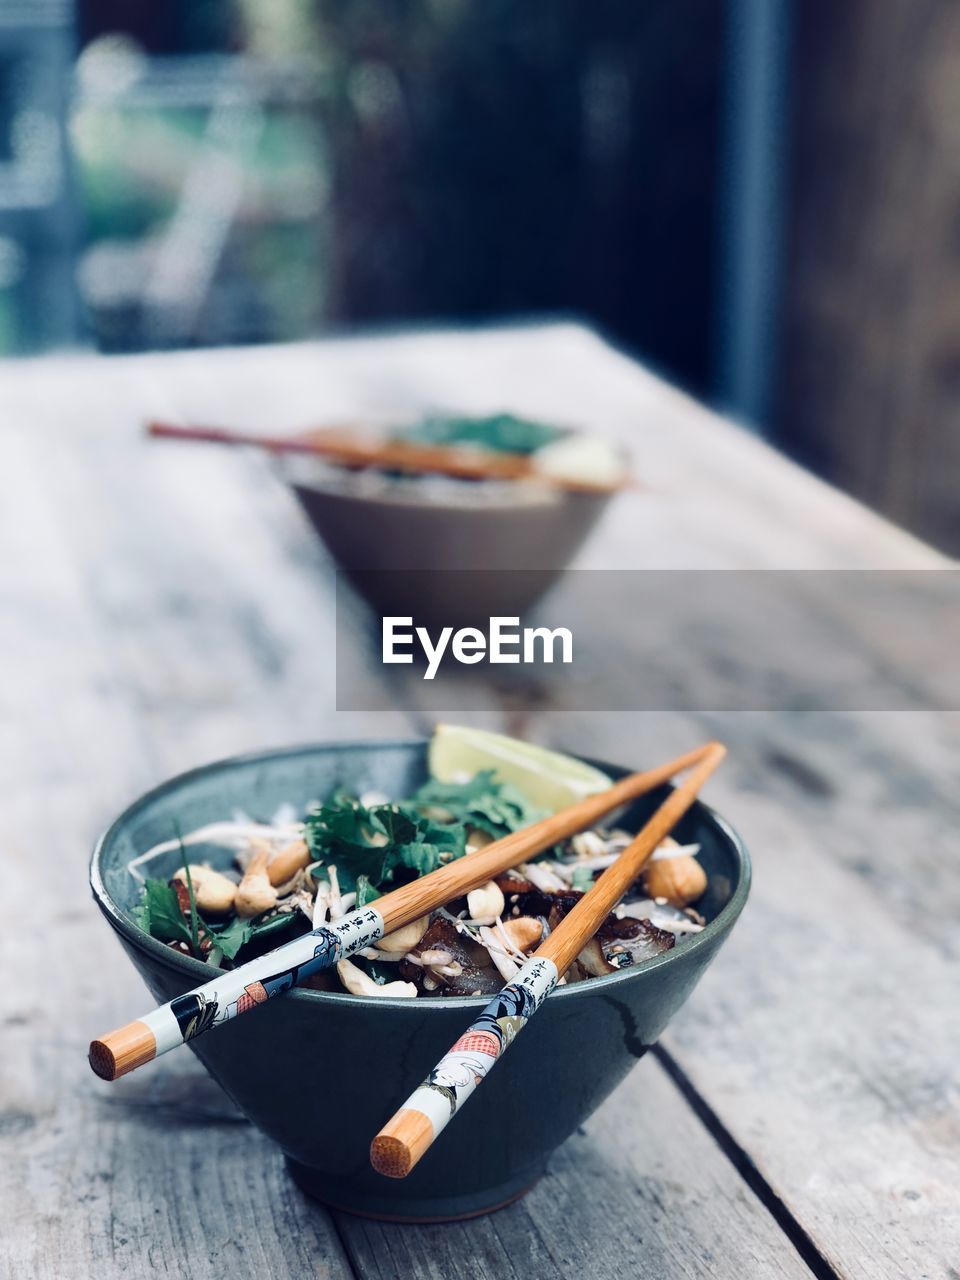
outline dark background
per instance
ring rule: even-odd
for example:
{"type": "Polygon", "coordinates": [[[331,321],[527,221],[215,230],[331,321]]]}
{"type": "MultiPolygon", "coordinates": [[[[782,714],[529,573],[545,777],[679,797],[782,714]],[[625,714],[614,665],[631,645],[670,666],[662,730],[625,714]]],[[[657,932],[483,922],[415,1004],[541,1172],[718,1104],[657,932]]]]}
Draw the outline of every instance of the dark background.
{"type": "Polygon", "coordinates": [[[288,339],[325,331],[413,322],[481,322],[561,314],[581,318],[700,396],[737,416],[831,479],[948,549],[960,548],[958,393],[960,382],[960,296],[954,282],[960,237],[960,154],[954,142],[960,95],[960,10],[944,0],[524,0],[179,0],[161,5],[141,0],[7,0],[0,23],[0,352],[15,354],[84,343],[105,351],[288,339]]]}

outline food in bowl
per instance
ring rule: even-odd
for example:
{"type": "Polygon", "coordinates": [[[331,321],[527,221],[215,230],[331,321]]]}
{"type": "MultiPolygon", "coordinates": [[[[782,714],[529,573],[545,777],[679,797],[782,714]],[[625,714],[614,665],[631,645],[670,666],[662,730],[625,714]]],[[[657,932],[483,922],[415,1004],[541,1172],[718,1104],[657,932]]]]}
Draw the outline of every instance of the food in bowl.
{"type": "MultiPolygon", "coordinates": [[[[135,918],[144,930],[167,947],[227,969],[269,947],[332,921],[498,837],[523,828],[592,790],[603,790],[612,779],[574,759],[493,734],[441,725],[429,753],[432,776],[407,795],[355,794],[339,786],[297,815],[287,806],[265,821],[239,812],[162,841],[129,861],[129,871],[144,882],[135,918]],[[183,866],[168,880],[148,878],[150,863],[179,849],[183,866]],[[214,847],[232,853],[233,866],[217,868],[189,852],[214,847]]],[[[500,990],[632,839],[631,833],[608,824],[578,835],[396,931],[308,982],[317,988],[363,996],[419,999],[490,995],[500,990]]],[[[676,947],[702,930],[706,921],[694,907],[709,885],[697,858],[700,845],[664,840],[623,902],[610,914],[561,980],[567,985],[614,973],[676,947]]]]}
{"type": "Polygon", "coordinates": [[[593,492],[610,492],[622,486],[628,478],[623,454],[601,436],[503,412],[487,416],[429,415],[394,428],[379,439],[344,435],[341,431],[321,429],[304,437],[318,449],[317,458],[327,454],[328,465],[339,478],[365,476],[364,492],[374,490],[376,477],[419,487],[427,495],[446,484],[467,501],[495,499],[498,485],[520,483],[593,492]]]}

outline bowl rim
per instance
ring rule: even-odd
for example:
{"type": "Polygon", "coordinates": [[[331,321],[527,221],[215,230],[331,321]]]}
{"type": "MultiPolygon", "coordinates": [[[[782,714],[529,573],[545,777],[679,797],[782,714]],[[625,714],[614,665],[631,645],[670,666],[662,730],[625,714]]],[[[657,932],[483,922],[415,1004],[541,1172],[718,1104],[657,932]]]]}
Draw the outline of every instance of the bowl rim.
{"type": "MultiPolygon", "coordinates": [[[[465,510],[472,514],[486,512],[502,515],[504,511],[524,512],[550,510],[577,504],[588,498],[602,509],[616,494],[616,490],[595,492],[566,489],[540,481],[536,476],[518,480],[450,481],[463,485],[478,484],[496,487],[495,500],[463,506],[463,490],[438,497],[431,493],[428,498],[416,492],[416,482],[425,479],[422,475],[405,478],[401,481],[382,472],[384,487],[382,492],[372,493],[351,492],[348,486],[338,487],[335,464],[329,464],[330,475],[326,479],[318,472],[316,479],[307,476],[304,465],[302,477],[297,474],[300,464],[323,460],[301,455],[276,457],[273,461],[274,472],[279,480],[299,497],[300,492],[360,505],[381,504],[402,508],[429,509],[462,516],[465,510]]],[[[630,452],[620,443],[605,437],[620,456],[625,468],[629,468],[630,452]]]]}
{"type": "MultiPolygon", "coordinates": [[[[144,931],[121,910],[106,888],[101,871],[102,857],[125,823],[159,798],[201,777],[235,767],[312,755],[329,750],[367,752],[376,749],[419,748],[425,751],[430,739],[420,737],[314,742],[237,754],[186,770],[147,790],[123,809],[95,842],[89,865],[89,884],[96,903],[118,933],[139,950],[178,974],[195,980],[195,987],[211,980],[212,969],[206,963],[171,949],[144,931]]],[[[698,800],[694,806],[714,822],[733,850],[738,874],[729,900],[703,930],[676,947],[614,973],[554,989],[550,999],[570,1000],[608,991],[622,983],[653,972],[696,952],[733,927],[747,900],[752,882],[752,864],[746,845],[733,826],[710,806],[698,800]]],[[[376,997],[378,1004],[393,1010],[406,1008],[480,1010],[493,998],[489,994],[413,1001],[406,997],[376,997]]],[[[298,987],[284,993],[284,998],[324,1003],[331,1000],[368,1010],[372,997],[298,987]]],[[[603,770],[625,770],[624,766],[580,756],[576,757],[603,770]]]]}
{"type": "MultiPolygon", "coordinates": [[[[297,495],[303,494],[359,505],[383,505],[407,509],[429,510],[456,515],[486,513],[501,515],[506,511],[556,511],[570,499],[584,496],[608,500],[614,495],[585,493],[538,484],[535,480],[494,482],[512,487],[492,496],[493,500],[465,505],[457,499],[463,495],[452,493],[438,498],[434,493],[428,496],[386,487],[382,493],[359,493],[337,488],[334,483],[308,482],[289,473],[280,472],[280,480],[297,495]]],[[[488,484],[487,480],[473,483],[488,484]]]]}

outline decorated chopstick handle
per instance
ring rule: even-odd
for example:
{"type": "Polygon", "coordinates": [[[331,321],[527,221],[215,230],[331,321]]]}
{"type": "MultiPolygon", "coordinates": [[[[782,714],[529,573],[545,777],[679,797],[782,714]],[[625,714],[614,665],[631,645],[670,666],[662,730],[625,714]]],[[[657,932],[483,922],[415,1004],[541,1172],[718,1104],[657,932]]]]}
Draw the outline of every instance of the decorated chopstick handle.
{"type": "Polygon", "coordinates": [[[553,961],[535,955],[526,961],[515,978],[496,995],[371,1143],[370,1157],[373,1167],[384,1176],[400,1178],[407,1175],[501,1057],[556,985],[559,975],[553,961]]]}
{"type": "Polygon", "coordinates": [[[292,988],[311,975],[328,968],[383,937],[386,931],[382,915],[369,905],[351,913],[336,922],[319,928],[177,997],[143,1017],[91,1043],[89,1053],[91,1067],[100,1078],[112,1080],[292,988]]]}

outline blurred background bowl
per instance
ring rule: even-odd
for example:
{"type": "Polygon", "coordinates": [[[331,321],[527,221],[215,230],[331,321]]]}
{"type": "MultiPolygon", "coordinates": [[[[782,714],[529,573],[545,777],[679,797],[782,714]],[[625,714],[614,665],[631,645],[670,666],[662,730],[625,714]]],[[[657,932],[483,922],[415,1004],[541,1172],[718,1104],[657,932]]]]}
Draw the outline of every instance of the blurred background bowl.
{"type": "Polygon", "coordinates": [[[279,463],[282,475],[292,488],[315,531],[362,596],[379,613],[408,615],[414,606],[418,623],[460,626],[486,621],[491,616],[517,616],[531,607],[565,570],[601,517],[613,495],[606,493],[571,492],[533,482],[459,481],[441,477],[408,478],[339,471],[309,457],[290,456],[279,463]],[[415,601],[411,596],[410,573],[417,573],[415,601]],[[458,582],[457,574],[470,572],[458,582]]]}
{"type": "MultiPolygon", "coordinates": [[[[698,907],[709,922],[703,931],[643,965],[555,991],[508,1056],[411,1175],[400,1182],[383,1178],[368,1166],[369,1141],[483,1006],[486,998],[376,999],[297,989],[189,1045],[245,1115],[284,1150],[294,1177],[309,1194],[354,1213],[408,1220],[467,1217],[490,1210],[520,1195],[540,1177],[552,1152],[589,1117],[654,1042],[689,995],[732,928],[747,899],[751,870],[746,850],[733,830],[708,808],[697,803],[675,829],[681,842],[698,841],[710,888],[698,907]]],[[[131,915],[140,887],[127,868],[128,861],[180,827],[185,831],[240,809],[258,817],[289,801],[299,810],[341,784],[356,792],[375,789],[397,797],[409,794],[427,777],[426,741],[300,747],[223,761],[173,779],[135,802],[111,826],[92,855],[91,884],[95,898],[156,1000],[163,1003],[211,978],[211,967],[168,948],[139,929],[131,915]]],[[[622,825],[635,830],[664,796],[661,790],[627,809],[622,825]]],[[[150,867],[155,876],[170,876],[180,863],[173,852],[150,867]]],[[[212,847],[196,850],[215,865],[229,866],[230,852],[212,847]]],[[[622,776],[627,770],[602,764],[609,775],[622,776]]]]}

